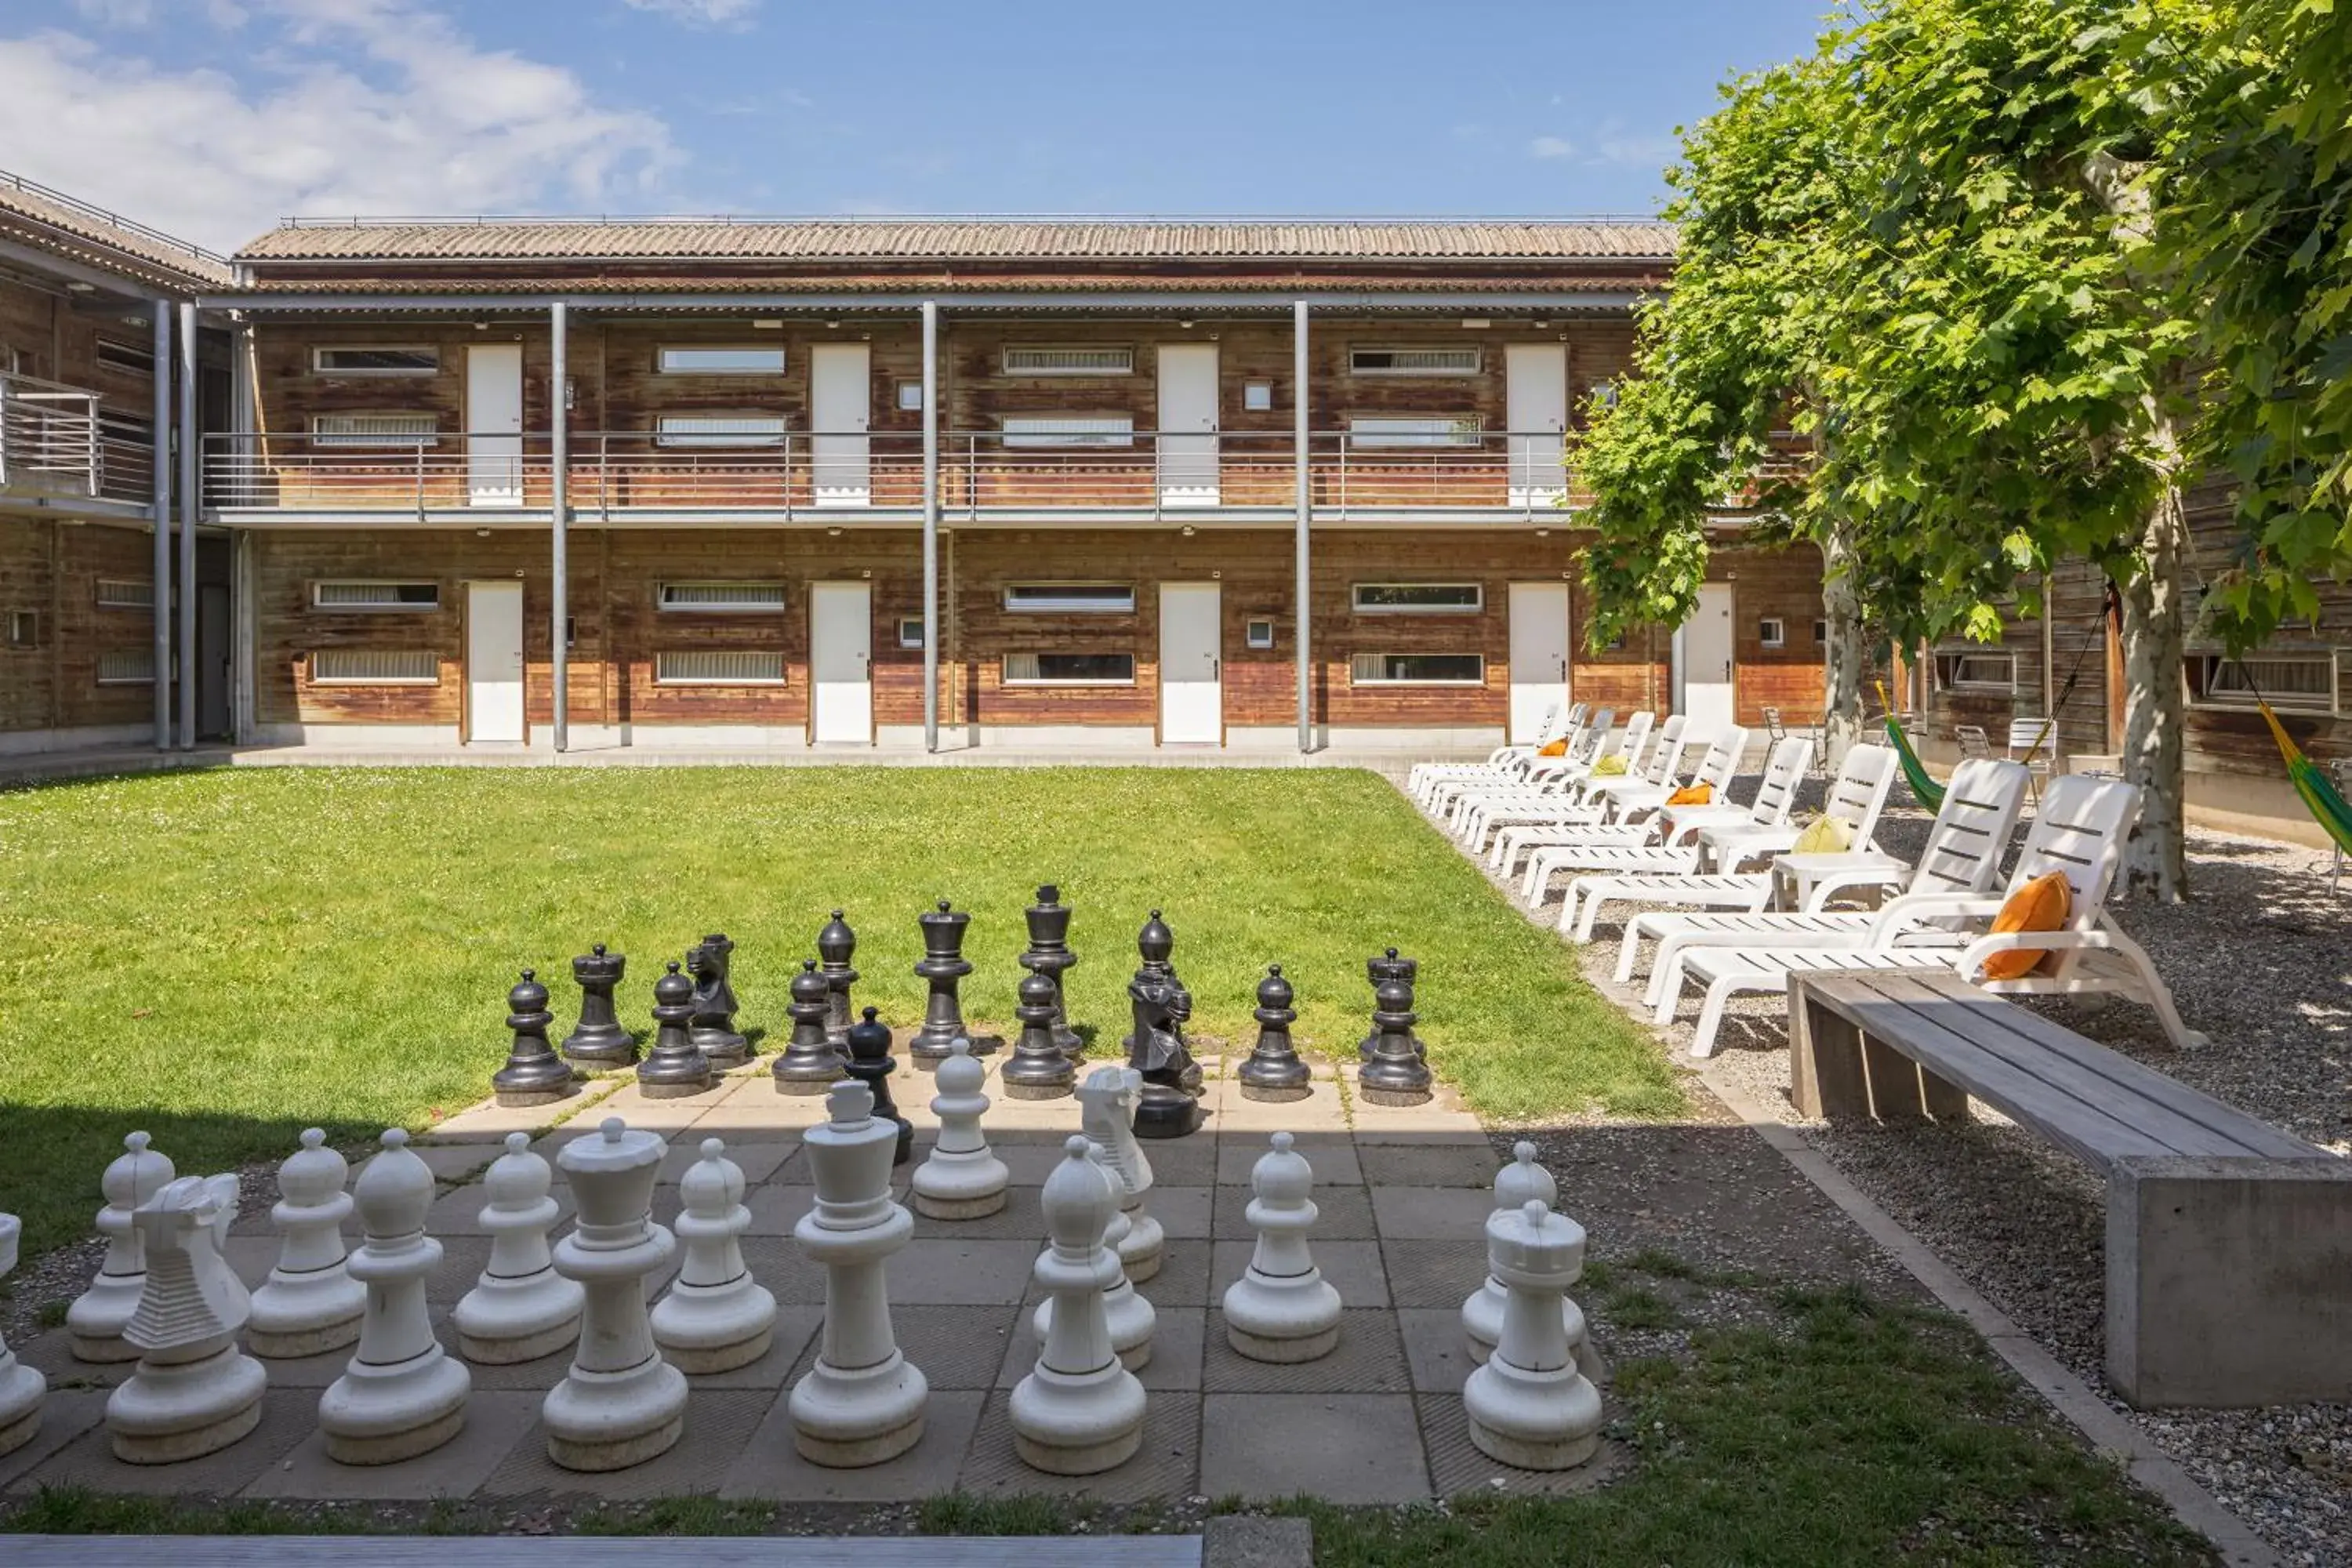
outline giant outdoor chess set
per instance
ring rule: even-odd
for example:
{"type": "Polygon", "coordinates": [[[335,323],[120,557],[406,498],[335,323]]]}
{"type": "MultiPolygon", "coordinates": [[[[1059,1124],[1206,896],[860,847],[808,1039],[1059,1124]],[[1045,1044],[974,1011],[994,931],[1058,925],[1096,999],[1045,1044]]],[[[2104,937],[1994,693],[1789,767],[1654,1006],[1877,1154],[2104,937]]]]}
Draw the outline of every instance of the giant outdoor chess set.
{"type": "Polygon", "coordinates": [[[1276,967],[1257,988],[1257,1046],[1232,1064],[1196,1061],[1181,1032],[1191,1007],[1157,910],[1140,932],[1128,1063],[1085,1071],[1060,998],[1069,912],[1046,888],[1032,910],[1014,1042],[973,1038],[959,1010],[965,917],[945,903],[921,917],[929,1003],[904,1046],[931,1079],[900,1069],[874,1008],[850,1022],[855,938],[838,910],[790,986],[790,1040],[766,1062],[735,1029],[728,939],[710,935],[655,983],[655,1037],[634,1072],[584,1079],[572,1067],[625,1068],[635,1054],[613,997],[625,964],[600,947],[573,964],[583,993],[579,1027],[556,1048],[547,991],[528,971],[509,999],[513,1044],[492,1100],[416,1142],[393,1130],[357,1173],[313,1131],[281,1166],[275,1207],[237,1222],[236,1178],[184,1176],[139,1132],[104,1174],[106,1259],[64,1327],[0,1358],[0,1485],[352,1499],[721,1493],[802,1501],[900,1500],[945,1490],[1071,1490],[1115,1501],[1203,1493],[1390,1502],[1488,1483],[1553,1489],[1592,1483],[1604,1417],[1574,1284],[1585,1240],[1527,1144],[1499,1171],[1474,1119],[1437,1102],[1412,1030],[1414,965],[1391,951],[1370,963],[1374,1028],[1345,1071],[1358,1110],[1350,1130],[1339,1082],[1292,1050],[1293,990],[1276,967]]]}

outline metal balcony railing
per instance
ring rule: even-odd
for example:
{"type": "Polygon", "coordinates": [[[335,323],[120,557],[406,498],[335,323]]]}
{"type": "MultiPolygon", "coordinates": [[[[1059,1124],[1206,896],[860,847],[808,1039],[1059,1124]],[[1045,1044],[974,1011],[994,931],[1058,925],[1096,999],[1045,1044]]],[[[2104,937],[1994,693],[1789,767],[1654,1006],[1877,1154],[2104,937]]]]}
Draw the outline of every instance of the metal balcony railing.
{"type": "Polygon", "coordinates": [[[0,374],[0,489],[17,493],[145,503],[152,494],[152,449],[146,442],[110,433],[100,407],[100,395],[88,390],[12,374],[0,374]]]}

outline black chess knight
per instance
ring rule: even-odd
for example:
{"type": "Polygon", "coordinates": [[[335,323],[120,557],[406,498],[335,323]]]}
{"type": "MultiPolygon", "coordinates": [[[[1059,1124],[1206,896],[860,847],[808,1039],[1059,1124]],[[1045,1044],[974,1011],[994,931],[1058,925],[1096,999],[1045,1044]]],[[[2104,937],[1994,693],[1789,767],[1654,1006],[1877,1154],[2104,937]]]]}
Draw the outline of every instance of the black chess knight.
{"type": "Polygon", "coordinates": [[[1170,963],[1174,936],[1155,909],[1137,938],[1141,964],[1128,987],[1132,1008],[1132,1031],[1126,1040],[1129,1066],[1140,1073],[1143,1082],[1133,1125],[1138,1137],[1162,1139],[1184,1136],[1200,1126],[1201,1072],[1181,1032],[1192,1011],[1192,998],[1170,963]]]}

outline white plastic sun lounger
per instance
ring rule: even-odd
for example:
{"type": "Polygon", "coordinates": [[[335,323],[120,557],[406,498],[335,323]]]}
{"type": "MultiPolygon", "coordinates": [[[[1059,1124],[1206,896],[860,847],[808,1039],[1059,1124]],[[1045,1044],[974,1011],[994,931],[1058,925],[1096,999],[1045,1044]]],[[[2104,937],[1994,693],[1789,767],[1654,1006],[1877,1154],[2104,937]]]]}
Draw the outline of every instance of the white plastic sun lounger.
{"type": "MultiPolygon", "coordinates": [[[[1619,794],[1617,814],[1601,823],[1529,826],[1521,831],[1502,868],[1509,874],[1518,856],[1549,847],[1585,845],[1640,846],[1662,842],[1688,822],[1707,814],[1744,815],[1748,808],[1727,804],[1727,795],[1742,759],[1748,731],[1735,727],[1714,739],[1689,783],[1708,784],[1715,799],[1704,806],[1666,807],[1664,803],[1673,792],[1663,789],[1649,796],[1630,791],[1619,794]],[[1654,812],[1660,819],[1654,823],[1642,820],[1654,812]]],[[[1537,899],[1533,860],[1521,890],[1531,903],[1537,899]]]]}
{"type": "MultiPolygon", "coordinates": [[[[1696,836],[1700,827],[1741,819],[1759,828],[1785,824],[1810,763],[1811,741],[1791,736],[1774,746],[1752,802],[1747,806],[1717,804],[1661,811],[1657,837],[1645,843],[1591,842],[1541,847],[1531,856],[1525,887],[1528,902],[1538,907],[1553,876],[1564,873],[1687,873],[1702,868],[1702,847],[1696,836]]],[[[1561,931],[1570,930],[1574,904],[1565,906],[1561,931]]]]}
{"type": "MultiPolygon", "coordinates": [[[[1483,849],[1488,833],[1500,823],[1539,819],[1581,809],[1595,786],[1625,775],[1601,775],[1589,770],[1559,779],[1557,788],[1518,796],[1505,794],[1488,797],[1465,814],[1459,836],[1474,856],[1483,849]]],[[[1628,770],[1646,769],[1664,731],[1652,729],[1654,714],[1637,712],[1628,723],[1618,754],[1625,758],[1628,770]]],[[[1668,719],[1667,726],[1679,724],[1679,719],[1668,719]]]]}
{"type": "Polygon", "coordinates": [[[1600,748],[1608,742],[1615,710],[1604,708],[1594,714],[1591,722],[1570,739],[1566,752],[1559,759],[1532,754],[1506,763],[1506,771],[1491,776],[1475,774],[1434,781],[1423,804],[1426,813],[1441,821],[1451,820],[1460,796],[1495,787],[1522,786],[1559,772],[1568,765],[1598,754],[1600,748]]]}
{"type": "Polygon", "coordinates": [[[1528,842],[1549,842],[1539,836],[1575,826],[1596,826],[1623,817],[1618,804],[1626,792],[1614,785],[1647,789],[1663,785],[1671,789],[1687,753],[1688,731],[1685,719],[1678,714],[1666,720],[1657,731],[1638,775],[1588,778],[1571,802],[1544,810],[1512,808],[1496,814],[1487,824],[1495,831],[1487,863],[1508,875],[1528,842]]]}
{"type": "Polygon", "coordinates": [[[1628,767],[1637,765],[1645,751],[1655,716],[1645,711],[1633,714],[1621,731],[1602,735],[1600,744],[1582,759],[1544,760],[1524,782],[1498,784],[1456,793],[1448,819],[1449,829],[1466,841],[1488,811],[1497,805],[1532,800],[1555,801],[1580,788],[1601,761],[1615,754],[1626,757],[1628,767]]]}
{"type": "Polygon", "coordinates": [[[1538,754],[1542,746],[1559,739],[1572,739],[1580,732],[1589,707],[1580,701],[1563,712],[1557,705],[1548,711],[1538,727],[1538,739],[1530,742],[1507,744],[1495,749],[1483,763],[1423,762],[1413,765],[1407,777],[1407,794],[1416,802],[1423,801],[1436,780],[1495,775],[1506,766],[1538,754]]]}

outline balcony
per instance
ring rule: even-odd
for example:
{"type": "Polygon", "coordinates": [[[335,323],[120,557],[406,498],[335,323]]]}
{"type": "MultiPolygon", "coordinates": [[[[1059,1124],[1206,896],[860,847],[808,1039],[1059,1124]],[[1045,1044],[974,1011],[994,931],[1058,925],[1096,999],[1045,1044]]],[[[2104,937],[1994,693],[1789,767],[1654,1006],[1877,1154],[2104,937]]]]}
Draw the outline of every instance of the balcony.
{"type": "Polygon", "coordinates": [[[142,509],[152,494],[152,447],[144,442],[110,433],[95,392],[16,374],[0,374],[0,500],[47,506],[65,502],[113,502],[142,509]]]}

